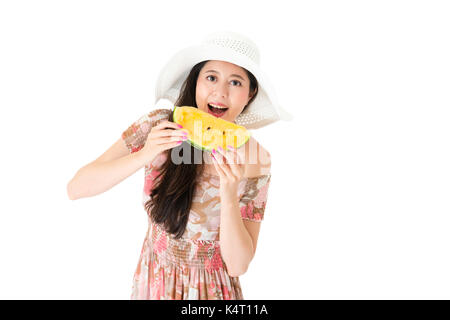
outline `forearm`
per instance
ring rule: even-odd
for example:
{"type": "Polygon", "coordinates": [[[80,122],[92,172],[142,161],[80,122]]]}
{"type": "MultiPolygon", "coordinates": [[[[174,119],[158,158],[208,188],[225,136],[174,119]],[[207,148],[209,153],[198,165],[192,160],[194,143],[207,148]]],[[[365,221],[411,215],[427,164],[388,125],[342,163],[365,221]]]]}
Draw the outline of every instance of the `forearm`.
{"type": "Polygon", "coordinates": [[[220,244],[222,256],[227,266],[229,274],[232,276],[237,276],[245,273],[253,257],[254,251],[252,239],[245,226],[242,220],[239,208],[239,204],[237,196],[233,198],[225,198],[221,197],[220,235],[220,244]]]}
{"type": "Polygon", "coordinates": [[[98,163],[94,162],[88,164],[80,169],[75,175],[69,183],[67,187],[69,198],[73,200],[85,197],[92,197],[108,190],[143,167],[147,161],[145,159],[139,151],[127,155],[123,157],[106,162],[102,162],[98,163]]]}

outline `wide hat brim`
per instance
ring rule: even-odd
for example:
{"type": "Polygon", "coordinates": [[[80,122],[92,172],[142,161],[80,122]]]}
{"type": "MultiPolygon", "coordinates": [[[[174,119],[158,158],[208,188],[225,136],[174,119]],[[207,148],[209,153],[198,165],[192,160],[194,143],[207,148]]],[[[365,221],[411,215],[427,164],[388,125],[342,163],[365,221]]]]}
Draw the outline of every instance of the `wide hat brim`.
{"type": "Polygon", "coordinates": [[[280,106],[274,88],[270,82],[269,78],[253,60],[228,48],[220,48],[216,46],[208,44],[201,44],[188,47],[181,50],[172,57],[161,70],[156,83],[155,104],[161,99],[168,99],[174,104],[179,96],[182,85],[194,65],[205,60],[219,60],[229,62],[245,68],[255,76],[258,82],[258,92],[255,98],[247,107],[236,119],[236,124],[242,125],[249,129],[256,129],[280,120],[290,121],[294,117],[280,106]]]}

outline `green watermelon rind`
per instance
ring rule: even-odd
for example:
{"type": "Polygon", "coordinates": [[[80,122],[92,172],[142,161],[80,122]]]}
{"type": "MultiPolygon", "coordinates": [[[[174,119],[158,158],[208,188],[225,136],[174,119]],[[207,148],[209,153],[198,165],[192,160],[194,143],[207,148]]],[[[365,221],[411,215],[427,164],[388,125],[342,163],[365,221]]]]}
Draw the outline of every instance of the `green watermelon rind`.
{"type": "MultiPolygon", "coordinates": [[[[196,148],[203,151],[212,152],[212,148],[207,148],[209,147],[202,146],[196,143],[192,140],[188,138],[186,141],[195,148],[196,148]]],[[[250,138],[251,135],[250,130],[249,132],[247,128],[248,135],[247,138],[241,145],[237,146],[237,149],[241,148],[243,146],[247,143],[250,138]]],[[[173,113],[173,119],[175,123],[180,124],[177,122],[176,113],[177,106],[174,106],[173,113]]]]}

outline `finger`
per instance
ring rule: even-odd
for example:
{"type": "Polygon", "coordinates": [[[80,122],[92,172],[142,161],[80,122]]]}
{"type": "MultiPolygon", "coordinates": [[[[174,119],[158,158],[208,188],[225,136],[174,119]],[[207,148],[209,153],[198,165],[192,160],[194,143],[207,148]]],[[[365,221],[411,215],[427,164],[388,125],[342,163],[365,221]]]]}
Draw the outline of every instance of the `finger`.
{"type": "Polygon", "coordinates": [[[222,164],[224,163],[224,159],[222,155],[215,149],[213,149],[212,152],[212,156],[214,157],[218,164],[222,164]]]}
{"type": "Polygon", "coordinates": [[[167,120],[162,120],[159,124],[154,127],[155,129],[159,130],[167,128],[178,129],[182,128],[182,126],[171,121],[167,120]]]}
{"type": "Polygon", "coordinates": [[[154,134],[155,137],[170,137],[174,136],[179,137],[188,136],[188,134],[187,130],[183,129],[161,129],[163,130],[156,131],[154,134]]]}
{"type": "Polygon", "coordinates": [[[236,155],[236,162],[239,164],[244,164],[245,162],[245,148],[241,148],[237,149],[230,145],[227,145],[227,150],[229,150],[234,154],[236,155]]]}
{"type": "Polygon", "coordinates": [[[219,145],[218,150],[218,151],[224,159],[224,162],[230,164],[235,163],[235,157],[231,151],[224,151],[219,145]]]}
{"type": "Polygon", "coordinates": [[[217,158],[213,155],[212,160],[213,158],[213,162],[215,165],[216,169],[219,174],[219,176],[223,177],[223,178],[232,176],[231,170],[226,163],[219,163],[217,158]]]}
{"type": "Polygon", "coordinates": [[[173,142],[164,143],[159,145],[159,147],[161,147],[165,149],[165,150],[181,145],[182,141],[171,141],[173,142]]]}
{"type": "Polygon", "coordinates": [[[229,150],[230,151],[224,151],[221,147],[217,147],[223,155],[226,160],[227,164],[227,168],[230,170],[230,174],[232,174],[237,177],[241,177],[242,175],[243,169],[241,165],[236,162],[237,160],[237,155],[233,152],[229,150]]]}
{"type": "Polygon", "coordinates": [[[226,175],[222,168],[222,167],[218,162],[218,161],[214,155],[213,153],[212,156],[212,161],[220,177],[225,177],[226,175]]]}
{"type": "Polygon", "coordinates": [[[230,167],[226,162],[226,158],[222,156],[218,153],[215,154],[219,154],[218,157],[222,157],[222,164],[220,166],[223,171],[224,171],[225,175],[230,177],[234,175],[230,167]]]}
{"type": "Polygon", "coordinates": [[[238,164],[238,159],[236,153],[231,152],[233,151],[228,151],[227,153],[227,157],[229,157],[231,159],[229,163],[231,170],[232,171],[234,175],[239,177],[242,175],[243,169],[243,165],[239,163],[238,164]]]}
{"type": "Polygon", "coordinates": [[[243,170],[243,167],[244,163],[238,153],[236,149],[235,149],[230,146],[228,146],[229,150],[227,154],[229,154],[232,159],[232,164],[236,169],[243,170]]]}
{"type": "Polygon", "coordinates": [[[188,138],[179,137],[173,136],[175,137],[165,137],[157,138],[155,141],[156,144],[159,145],[167,143],[176,142],[182,141],[181,142],[188,140],[186,139],[188,138]]]}
{"type": "Polygon", "coordinates": [[[226,177],[231,177],[235,176],[231,169],[229,165],[225,163],[224,162],[221,166],[221,168],[224,172],[226,177]]]}

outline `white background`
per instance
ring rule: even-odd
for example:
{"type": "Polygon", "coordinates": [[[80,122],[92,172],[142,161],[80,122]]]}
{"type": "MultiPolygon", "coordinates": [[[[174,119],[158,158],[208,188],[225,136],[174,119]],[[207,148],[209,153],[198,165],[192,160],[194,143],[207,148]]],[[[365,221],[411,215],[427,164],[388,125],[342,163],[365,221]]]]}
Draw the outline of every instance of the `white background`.
{"type": "Polygon", "coordinates": [[[146,214],[142,207],[143,169],[101,195],[72,201],[66,195],[66,186],[77,170],[103,153],[135,119],[154,108],[154,86],[159,70],[176,51],[200,41],[207,34],[221,29],[244,33],[259,44],[262,68],[270,75],[281,104],[296,117],[292,122],[280,122],[251,132],[272,155],[272,181],[255,257],[241,282],[245,299],[450,299],[449,215],[450,210],[449,93],[450,83],[449,8],[444,1],[89,1],[2,1],[0,5],[0,90],[1,120],[0,299],[128,299],[147,225],[146,214]]]}

